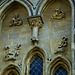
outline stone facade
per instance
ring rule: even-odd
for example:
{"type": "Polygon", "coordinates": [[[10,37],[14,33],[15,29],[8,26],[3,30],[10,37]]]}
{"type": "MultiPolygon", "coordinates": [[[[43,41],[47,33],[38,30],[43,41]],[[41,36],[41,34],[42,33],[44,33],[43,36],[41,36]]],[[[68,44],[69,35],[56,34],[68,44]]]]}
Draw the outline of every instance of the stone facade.
{"type": "Polygon", "coordinates": [[[42,58],[43,60],[43,75],[55,75],[56,70],[60,67],[62,67],[67,71],[68,75],[75,75],[75,41],[74,43],[75,37],[75,22],[75,16],[74,3],[75,5],[74,0],[1,0],[0,3],[0,75],[31,75],[30,72],[30,66],[31,62],[34,58],[38,56],[42,58]]]}

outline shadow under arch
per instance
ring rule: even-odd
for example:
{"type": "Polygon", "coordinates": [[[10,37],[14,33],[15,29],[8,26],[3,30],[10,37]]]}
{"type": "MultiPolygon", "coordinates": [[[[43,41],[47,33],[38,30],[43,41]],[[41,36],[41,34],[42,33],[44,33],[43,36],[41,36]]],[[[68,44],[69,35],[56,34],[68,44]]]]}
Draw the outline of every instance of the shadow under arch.
{"type": "Polygon", "coordinates": [[[3,20],[4,13],[5,14],[7,12],[10,7],[9,6],[16,2],[23,6],[23,7],[27,9],[29,15],[30,17],[32,13],[31,8],[27,2],[25,0],[24,2],[19,0],[13,1],[15,0],[11,0],[11,1],[5,4],[3,8],[2,6],[2,9],[0,11],[0,15],[3,20]]]}
{"type": "MultiPolygon", "coordinates": [[[[44,71],[46,67],[45,68],[46,62],[46,58],[48,58],[48,54],[45,49],[42,48],[38,46],[35,46],[33,47],[27,51],[23,59],[22,64],[22,68],[25,74],[27,73],[28,74],[26,75],[30,75],[28,73],[30,72],[25,72],[30,70],[28,69],[30,68],[29,65],[31,62],[31,60],[35,57],[33,56],[38,56],[42,58],[43,59],[44,67],[44,71]]],[[[45,73],[43,74],[45,75],[45,73]]]]}
{"type": "Polygon", "coordinates": [[[57,56],[54,58],[53,58],[48,67],[48,75],[54,75],[54,74],[58,68],[63,67],[68,73],[68,75],[69,75],[73,74],[71,73],[72,67],[72,65],[70,61],[67,57],[60,55],[58,56],[57,56]]]}
{"type": "Polygon", "coordinates": [[[12,63],[8,65],[2,70],[2,71],[0,75],[11,75],[9,74],[13,72],[14,75],[21,75],[21,71],[19,67],[18,66],[18,65],[12,63]]]}

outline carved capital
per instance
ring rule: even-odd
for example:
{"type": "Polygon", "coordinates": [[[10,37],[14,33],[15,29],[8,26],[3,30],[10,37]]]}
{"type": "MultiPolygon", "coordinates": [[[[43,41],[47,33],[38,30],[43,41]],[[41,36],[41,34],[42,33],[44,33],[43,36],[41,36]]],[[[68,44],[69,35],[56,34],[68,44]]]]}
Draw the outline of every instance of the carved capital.
{"type": "Polygon", "coordinates": [[[36,27],[41,28],[43,25],[43,21],[41,17],[42,16],[30,16],[32,17],[28,17],[28,20],[29,24],[31,27],[32,28],[36,27]]]}

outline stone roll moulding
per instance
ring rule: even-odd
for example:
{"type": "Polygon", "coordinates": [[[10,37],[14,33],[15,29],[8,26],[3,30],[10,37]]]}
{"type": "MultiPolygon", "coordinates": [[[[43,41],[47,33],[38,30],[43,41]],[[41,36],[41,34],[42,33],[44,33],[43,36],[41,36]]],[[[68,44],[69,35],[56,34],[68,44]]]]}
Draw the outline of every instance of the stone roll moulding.
{"type": "Polygon", "coordinates": [[[32,9],[30,5],[27,1],[28,0],[2,0],[1,4],[0,5],[0,15],[2,19],[3,20],[5,16],[5,13],[8,12],[8,8],[10,8],[11,4],[14,4],[12,3],[16,2],[25,7],[28,11],[29,16],[34,15],[32,13],[32,9]]]}
{"type": "Polygon", "coordinates": [[[6,65],[4,69],[3,67],[3,69],[0,74],[0,75],[23,75],[23,73],[21,74],[21,70],[17,64],[15,64],[11,63],[11,64],[6,65]]]}
{"type": "Polygon", "coordinates": [[[56,70],[60,67],[63,67],[68,73],[68,75],[72,75],[71,69],[72,71],[72,69],[70,60],[66,57],[61,55],[58,55],[60,56],[55,56],[57,57],[53,58],[48,67],[48,75],[55,75],[56,70]]]}
{"type": "Polygon", "coordinates": [[[40,27],[41,29],[43,25],[43,21],[41,16],[31,16],[27,18],[30,26],[31,26],[32,31],[33,29],[31,40],[34,45],[38,44],[39,41],[38,36],[38,32],[40,27]]]}
{"type": "Polygon", "coordinates": [[[37,56],[41,57],[43,60],[43,66],[44,64],[43,68],[44,72],[43,70],[43,75],[46,75],[46,65],[45,67],[46,63],[46,58],[48,58],[48,54],[45,49],[42,48],[38,46],[35,46],[33,47],[27,51],[27,54],[26,52],[23,58],[22,65],[23,70],[25,74],[26,75],[31,75],[29,74],[30,72],[30,64],[32,59],[37,56]]]}
{"type": "Polygon", "coordinates": [[[33,15],[37,15],[37,11],[38,13],[37,9],[38,11],[41,4],[42,4],[44,0],[25,0],[28,2],[32,9],[32,13],[33,15]]]}

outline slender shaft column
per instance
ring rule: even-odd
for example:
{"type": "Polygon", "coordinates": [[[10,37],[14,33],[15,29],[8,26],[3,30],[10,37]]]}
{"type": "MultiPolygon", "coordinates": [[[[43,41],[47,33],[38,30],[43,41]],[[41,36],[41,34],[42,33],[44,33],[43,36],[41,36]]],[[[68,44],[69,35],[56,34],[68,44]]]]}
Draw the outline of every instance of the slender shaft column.
{"type": "Polygon", "coordinates": [[[31,37],[38,39],[38,27],[37,26],[33,28],[33,36],[31,37]]]}
{"type": "Polygon", "coordinates": [[[28,20],[29,24],[31,27],[33,31],[32,30],[32,35],[31,40],[34,45],[37,45],[39,41],[38,36],[39,27],[40,29],[43,25],[43,22],[41,16],[31,16],[33,17],[28,17],[28,20]]]}

